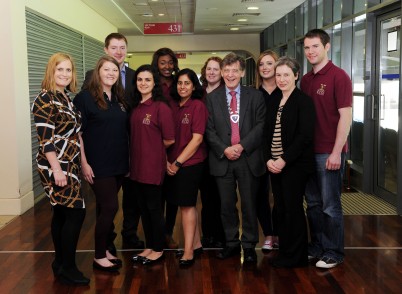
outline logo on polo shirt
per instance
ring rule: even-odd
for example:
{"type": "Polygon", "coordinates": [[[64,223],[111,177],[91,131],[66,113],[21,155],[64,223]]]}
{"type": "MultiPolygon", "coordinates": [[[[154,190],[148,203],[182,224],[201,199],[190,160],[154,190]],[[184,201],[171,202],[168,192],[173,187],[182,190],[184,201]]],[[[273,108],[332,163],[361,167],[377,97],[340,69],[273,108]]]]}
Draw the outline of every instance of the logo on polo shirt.
{"type": "Polygon", "coordinates": [[[325,90],[326,86],[325,84],[321,84],[321,88],[317,90],[317,94],[323,96],[325,95],[325,90]]]}
{"type": "Polygon", "coordinates": [[[182,120],[182,124],[189,124],[189,121],[190,123],[188,116],[189,118],[190,114],[184,114],[184,118],[182,120]]]}
{"type": "Polygon", "coordinates": [[[151,121],[151,114],[145,114],[146,116],[143,120],[143,124],[150,125],[151,121]]]}

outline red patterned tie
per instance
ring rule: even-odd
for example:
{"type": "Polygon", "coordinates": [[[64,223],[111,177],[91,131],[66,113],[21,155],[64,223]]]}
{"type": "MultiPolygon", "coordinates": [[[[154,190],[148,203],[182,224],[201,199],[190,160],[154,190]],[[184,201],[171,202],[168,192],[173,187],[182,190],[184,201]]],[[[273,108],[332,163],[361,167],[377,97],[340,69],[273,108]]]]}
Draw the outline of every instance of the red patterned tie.
{"type": "Polygon", "coordinates": [[[239,114],[237,111],[237,103],[236,92],[234,91],[230,91],[230,94],[232,97],[230,104],[230,109],[231,133],[231,144],[234,145],[239,143],[240,142],[239,123],[239,114]]]}

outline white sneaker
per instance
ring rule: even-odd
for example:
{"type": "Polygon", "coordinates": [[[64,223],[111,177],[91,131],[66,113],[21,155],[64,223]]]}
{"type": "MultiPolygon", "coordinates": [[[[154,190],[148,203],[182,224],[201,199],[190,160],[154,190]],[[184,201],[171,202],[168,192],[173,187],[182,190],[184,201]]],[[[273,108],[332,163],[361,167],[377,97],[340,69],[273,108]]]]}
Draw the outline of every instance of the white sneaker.
{"type": "Polygon", "coordinates": [[[321,268],[329,269],[332,268],[336,267],[338,264],[343,263],[341,262],[343,261],[339,262],[331,258],[327,257],[323,257],[316,263],[316,267],[321,268]]]}
{"type": "Polygon", "coordinates": [[[265,251],[269,251],[273,250],[272,241],[268,240],[265,240],[264,244],[261,248],[263,252],[265,251]]]}

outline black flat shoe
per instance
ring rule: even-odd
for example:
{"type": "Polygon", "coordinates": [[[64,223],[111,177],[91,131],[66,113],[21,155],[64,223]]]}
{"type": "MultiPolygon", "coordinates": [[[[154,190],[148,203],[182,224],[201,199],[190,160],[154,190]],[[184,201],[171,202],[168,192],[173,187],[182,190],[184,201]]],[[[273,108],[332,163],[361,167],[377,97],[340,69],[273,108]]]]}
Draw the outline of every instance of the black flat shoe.
{"type": "Polygon", "coordinates": [[[115,258],[117,259],[109,259],[110,262],[121,267],[122,265],[123,264],[121,259],[115,258]]]}
{"type": "Polygon", "coordinates": [[[195,261],[195,257],[194,255],[192,259],[180,259],[179,262],[179,266],[182,267],[188,267],[193,265],[195,261]]]}
{"type": "Polygon", "coordinates": [[[142,262],[143,265],[152,265],[157,263],[161,261],[165,258],[165,256],[163,253],[161,256],[154,260],[148,259],[150,258],[145,258],[142,262]]]}
{"type": "Polygon", "coordinates": [[[76,270],[60,270],[58,277],[57,277],[60,282],[61,283],[69,285],[88,285],[90,281],[90,279],[86,278],[81,272],[75,269],[76,270]]]}
{"type": "MultiPolygon", "coordinates": [[[[193,250],[194,257],[199,256],[203,253],[203,248],[202,246],[198,248],[193,250]]],[[[176,253],[176,257],[182,257],[184,254],[184,250],[177,250],[176,253]]]]}
{"type": "Polygon", "coordinates": [[[132,258],[133,263],[134,262],[138,262],[142,263],[146,258],[146,257],[138,255],[134,255],[132,258]]]}
{"type": "Polygon", "coordinates": [[[101,265],[95,261],[93,261],[93,268],[103,271],[108,272],[117,272],[119,268],[119,265],[115,264],[114,264],[111,266],[106,266],[106,267],[101,265]]]}

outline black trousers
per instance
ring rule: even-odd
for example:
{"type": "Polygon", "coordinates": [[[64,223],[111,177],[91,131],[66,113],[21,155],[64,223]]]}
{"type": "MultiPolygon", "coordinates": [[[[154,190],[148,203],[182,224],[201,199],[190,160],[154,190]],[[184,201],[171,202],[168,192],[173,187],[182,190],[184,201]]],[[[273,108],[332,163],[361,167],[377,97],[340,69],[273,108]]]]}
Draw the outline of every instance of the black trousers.
{"type": "Polygon", "coordinates": [[[139,205],[141,213],[142,223],[145,235],[146,247],[158,252],[162,252],[165,242],[164,226],[165,227],[163,216],[161,202],[162,204],[162,187],[158,185],[145,184],[134,181],[134,191],[137,196],[138,205],[139,205]]]}
{"type": "Polygon", "coordinates": [[[93,178],[93,183],[91,186],[94,192],[96,200],[96,214],[95,237],[95,258],[98,259],[105,258],[109,237],[113,233],[114,227],[113,221],[118,209],[118,193],[121,187],[123,176],[110,176],[112,177],[98,178],[93,178]]]}
{"type": "Polygon", "coordinates": [[[237,193],[236,188],[238,187],[241,201],[242,221],[242,230],[241,243],[243,248],[254,248],[258,242],[258,225],[256,213],[256,196],[259,184],[259,177],[254,177],[248,166],[245,156],[242,155],[238,160],[229,162],[228,170],[225,176],[220,177],[216,177],[217,184],[219,191],[221,202],[221,217],[226,239],[226,246],[232,247],[240,245],[239,234],[239,218],[238,211],[236,207],[237,199],[237,193]]]}
{"type": "Polygon", "coordinates": [[[162,197],[161,202],[162,206],[162,210],[165,214],[165,231],[164,229],[165,235],[173,236],[174,227],[176,222],[176,218],[178,209],[178,206],[168,201],[169,197],[169,193],[171,193],[168,188],[165,181],[162,185],[162,197]]]}
{"type": "Polygon", "coordinates": [[[216,181],[214,177],[210,175],[208,160],[205,161],[204,169],[200,185],[200,192],[202,205],[201,214],[201,225],[203,237],[212,238],[216,241],[225,242],[225,237],[220,213],[221,207],[219,191],[217,185],[216,181]]]}
{"type": "Polygon", "coordinates": [[[79,209],[69,208],[59,205],[52,206],[53,214],[51,225],[51,231],[55,252],[55,262],[65,270],[76,269],[76,250],[81,228],[85,217],[86,211],[85,209],[79,209]]]}
{"type": "Polygon", "coordinates": [[[291,260],[292,264],[303,264],[307,263],[308,249],[307,225],[303,205],[303,199],[308,176],[304,169],[299,167],[285,167],[281,173],[277,174],[271,174],[271,182],[275,201],[277,209],[278,221],[278,234],[280,242],[279,251],[279,256],[291,260]]]}
{"type": "Polygon", "coordinates": [[[260,179],[259,190],[258,188],[256,204],[257,202],[257,217],[263,232],[264,236],[278,236],[277,229],[277,216],[275,203],[271,213],[271,208],[269,202],[269,173],[265,173],[260,179]]]}

